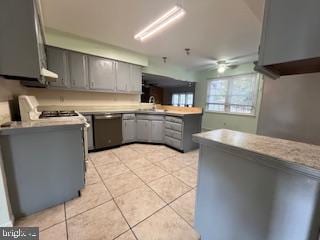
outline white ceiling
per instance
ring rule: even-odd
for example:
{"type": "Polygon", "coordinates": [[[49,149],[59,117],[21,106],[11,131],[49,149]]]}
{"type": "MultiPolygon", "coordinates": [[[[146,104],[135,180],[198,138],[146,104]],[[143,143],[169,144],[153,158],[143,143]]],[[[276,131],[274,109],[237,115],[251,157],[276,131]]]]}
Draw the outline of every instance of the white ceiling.
{"type": "Polygon", "coordinates": [[[187,14],[176,23],[153,37],[142,43],[134,39],[134,35],[156,18],[160,16],[176,4],[177,0],[42,0],[42,5],[45,25],[49,27],[125,48],[142,53],[161,60],[162,56],[168,56],[168,63],[178,64],[188,68],[197,68],[212,63],[213,59],[226,60],[241,56],[249,55],[257,53],[261,30],[261,23],[264,1],[260,0],[184,0],[183,5],[187,14]],[[191,49],[191,55],[187,57],[184,51],[185,47],[191,49]]]}

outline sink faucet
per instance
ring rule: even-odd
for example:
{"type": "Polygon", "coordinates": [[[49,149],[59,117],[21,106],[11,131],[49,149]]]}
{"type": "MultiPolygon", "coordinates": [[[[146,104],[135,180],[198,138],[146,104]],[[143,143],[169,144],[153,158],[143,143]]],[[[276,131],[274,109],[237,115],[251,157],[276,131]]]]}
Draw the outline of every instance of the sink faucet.
{"type": "Polygon", "coordinates": [[[149,103],[153,103],[153,108],[151,109],[155,110],[155,107],[156,101],[154,96],[150,96],[149,101],[149,103]]]}

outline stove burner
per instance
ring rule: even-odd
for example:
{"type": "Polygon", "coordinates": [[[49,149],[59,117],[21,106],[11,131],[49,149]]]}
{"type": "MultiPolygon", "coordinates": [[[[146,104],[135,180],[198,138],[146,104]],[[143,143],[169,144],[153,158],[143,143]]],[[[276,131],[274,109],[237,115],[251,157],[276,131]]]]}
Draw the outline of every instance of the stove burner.
{"type": "Polygon", "coordinates": [[[67,117],[78,116],[78,114],[74,111],[43,111],[39,117],[39,118],[43,118],[60,117],[67,117]]]}

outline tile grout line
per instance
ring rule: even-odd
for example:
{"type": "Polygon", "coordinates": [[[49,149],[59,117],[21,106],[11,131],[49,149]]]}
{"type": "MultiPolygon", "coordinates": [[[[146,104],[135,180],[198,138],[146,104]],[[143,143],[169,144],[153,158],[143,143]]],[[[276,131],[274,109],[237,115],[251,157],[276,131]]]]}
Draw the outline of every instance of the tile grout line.
{"type": "MultiPolygon", "coordinates": [[[[149,183],[160,179],[166,176],[170,175],[176,178],[181,182],[185,184],[189,187],[190,187],[190,190],[189,190],[168,203],[156,192],[151,188],[151,186],[142,179],[130,169],[131,172],[135,175],[159,197],[165,204],[165,206],[159,209],[149,216],[139,222],[132,227],[133,228],[137,226],[139,224],[151,217],[164,208],[168,206],[171,209],[184,221],[193,229],[194,229],[194,226],[193,226],[183,217],[174,209],[169,205],[171,204],[183,196],[195,189],[197,187],[192,187],[188,185],[178,178],[172,174],[175,172],[170,173],[157,179],[150,182],[149,183]]],[[[182,168],[182,169],[175,171],[176,172],[181,170],[185,168],[182,168]]],[[[118,159],[121,161],[121,160],[119,157],[118,159]]],[[[125,165],[127,166],[126,163],[125,165]]],[[[165,171],[164,168],[163,170],[165,171]]],[[[187,165],[186,167],[188,167],[187,165]]]]}
{"type": "Polygon", "coordinates": [[[64,208],[65,222],[66,234],[67,240],[69,239],[68,226],[66,214],[66,202],[64,202],[64,208]]]}
{"type": "MultiPolygon", "coordinates": [[[[195,189],[191,187],[191,189],[176,198],[170,202],[168,203],[157,193],[141,178],[130,168],[129,169],[128,165],[123,162],[119,156],[113,152],[111,153],[123,164],[130,170],[128,171],[132,173],[136,176],[154,193],[165,203],[165,205],[153,213],[137,223],[131,227],[124,215],[119,207],[110,191],[105,184],[103,179],[96,168],[96,167],[93,163],[93,165],[100,178],[100,179],[105,187],[107,189],[111,196],[113,201],[117,207],[120,212],[122,216],[125,220],[129,228],[137,239],[138,239],[135,234],[133,230],[133,228],[154,215],[161,210],[168,206],[171,209],[184,221],[193,229],[195,228],[189,224],[186,220],[171,207],[170,204],[191,191],[195,189]]],[[[158,180],[166,176],[170,175],[176,178],[183,183],[185,183],[179,179],[172,174],[173,173],[181,170],[189,166],[187,164],[185,167],[171,173],[169,171],[169,173],[165,170],[159,166],[161,169],[168,173],[168,174],[157,179],[158,180]]],[[[126,194],[132,191],[141,188],[139,187],[122,194],[121,195],[122,195],[126,194]]],[[[113,238],[115,239],[122,235],[123,234],[128,231],[128,230],[113,238]]],[[[131,149],[140,154],[142,154],[134,149],[133,149],[129,146],[131,149]]],[[[151,164],[156,166],[158,165],[156,165],[151,162],[151,164]]],[[[164,160],[171,158],[170,157],[167,158],[162,160],[164,160]]],[[[157,150],[152,151],[153,152],[157,150]]],[[[152,182],[156,180],[151,181],[152,182]]],[[[119,196],[116,197],[120,197],[120,195],[119,196]]]]}
{"type": "MultiPolygon", "coordinates": [[[[125,220],[126,223],[129,228],[130,231],[131,229],[131,227],[124,215],[119,207],[110,191],[104,182],[103,179],[98,171],[95,166],[94,167],[98,174],[101,180],[103,185],[104,185],[106,189],[109,193],[111,197],[111,199],[116,206],[124,220],[125,220]]],[[[125,230],[127,231],[123,232],[119,235],[112,239],[115,239],[122,235],[123,234],[129,230],[125,230]]],[[[112,152],[116,157],[117,158],[120,160],[116,155],[112,152]]]]}
{"type": "MultiPolygon", "coordinates": [[[[185,220],[182,216],[173,209],[170,205],[171,204],[175,201],[193,190],[195,189],[187,185],[187,186],[191,188],[188,191],[177,197],[175,199],[168,203],[156,192],[142,179],[137,175],[130,169],[131,172],[135,175],[153,192],[165,203],[165,205],[159,209],[149,216],[140,221],[131,228],[133,228],[140,224],[141,223],[154,215],[161,210],[168,206],[171,209],[191,227],[194,229],[194,227],[193,226],[189,224],[189,222],[185,220]]],[[[176,178],[175,176],[170,173],[166,174],[168,175],[163,176],[158,179],[156,180],[158,180],[166,176],[170,175],[176,178]]],[[[128,192],[130,192],[139,188],[136,188],[132,190],[128,192]]],[[[180,180],[181,179],[177,179],[183,183],[185,183],[180,180]]],[[[120,157],[119,160],[121,161],[120,157]]],[[[150,183],[153,182],[152,180],[150,183]]],[[[154,181],[156,181],[155,179],[154,181]]]]}

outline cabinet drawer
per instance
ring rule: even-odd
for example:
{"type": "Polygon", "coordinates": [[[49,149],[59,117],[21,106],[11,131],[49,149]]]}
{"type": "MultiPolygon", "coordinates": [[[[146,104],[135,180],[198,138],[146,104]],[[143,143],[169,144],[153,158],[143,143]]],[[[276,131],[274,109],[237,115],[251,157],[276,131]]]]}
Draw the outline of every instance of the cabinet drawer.
{"type": "Polygon", "coordinates": [[[170,146],[181,150],[183,149],[182,144],[183,143],[179,140],[166,136],[165,139],[165,143],[170,146]]]}
{"type": "Polygon", "coordinates": [[[135,120],[135,114],[123,114],[122,117],[123,120],[135,120]]]}
{"type": "Polygon", "coordinates": [[[162,115],[158,115],[142,114],[137,114],[136,117],[139,120],[157,120],[159,121],[164,120],[164,116],[162,115]]]}
{"type": "Polygon", "coordinates": [[[168,116],[167,115],[165,119],[167,119],[165,120],[171,122],[178,123],[182,124],[183,122],[182,118],[178,117],[168,116]]]}
{"type": "Polygon", "coordinates": [[[166,136],[180,140],[182,140],[182,132],[178,131],[171,130],[169,129],[165,129],[165,136],[166,136]]]}
{"type": "Polygon", "coordinates": [[[165,124],[165,128],[168,129],[182,132],[183,128],[183,125],[179,123],[175,123],[166,121],[165,124]]]}

